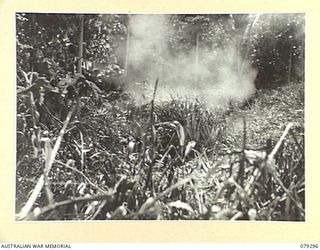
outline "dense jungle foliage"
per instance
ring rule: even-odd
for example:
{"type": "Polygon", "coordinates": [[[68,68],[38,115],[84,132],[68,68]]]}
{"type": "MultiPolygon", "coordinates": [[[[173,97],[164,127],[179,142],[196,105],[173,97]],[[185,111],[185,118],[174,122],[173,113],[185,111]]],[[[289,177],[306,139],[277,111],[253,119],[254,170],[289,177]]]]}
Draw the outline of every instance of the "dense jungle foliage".
{"type": "Polygon", "coordinates": [[[129,220],[133,219],[190,220],[278,220],[305,221],[304,104],[304,14],[217,15],[168,15],[62,14],[18,13],[16,17],[17,103],[16,220],[129,220]],[[189,99],[187,94],[197,93],[200,88],[202,93],[189,99]],[[172,96],[164,97],[166,85],[172,96]]]}

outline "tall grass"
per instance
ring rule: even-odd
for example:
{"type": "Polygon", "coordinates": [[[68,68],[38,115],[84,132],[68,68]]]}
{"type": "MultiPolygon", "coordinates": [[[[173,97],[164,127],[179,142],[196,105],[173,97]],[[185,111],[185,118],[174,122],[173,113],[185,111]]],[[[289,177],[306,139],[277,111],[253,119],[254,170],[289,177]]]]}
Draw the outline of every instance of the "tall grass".
{"type": "MultiPolygon", "coordinates": [[[[304,203],[304,152],[303,125],[293,116],[295,121],[285,118],[277,119],[265,110],[264,97],[257,100],[255,104],[246,110],[239,107],[228,113],[209,109],[198,101],[175,99],[165,102],[156,102],[156,85],[152,102],[143,106],[136,106],[128,97],[111,101],[106,99],[99,107],[94,103],[88,102],[78,118],[64,123],[64,127],[57,136],[48,138],[46,151],[41,143],[37,146],[40,156],[31,161],[26,159],[22,160],[17,168],[17,190],[23,206],[18,207],[18,220],[96,220],[121,219],[172,219],[253,220],[305,220],[304,203]],[[266,130],[263,126],[259,127],[266,118],[273,130],[266,130]],[[40,181],[42,172],[45,177],[42,185],[32,185],[40,181]],[[27,188],[33,195],[22,194],[22,188],[27,188]],[[55,150],[48,150],[50,142],[55,142],[55,150]],[[273,128],[271,122],[276,123],[277,129],[273,128]],[[27,165],[30,172],[24,172],[27,165]]],[[[283,109],[284,103],[273,106],[278,110],[283,109]]],[[[29,143],[20,143],[26,147],[29,143]]]]}

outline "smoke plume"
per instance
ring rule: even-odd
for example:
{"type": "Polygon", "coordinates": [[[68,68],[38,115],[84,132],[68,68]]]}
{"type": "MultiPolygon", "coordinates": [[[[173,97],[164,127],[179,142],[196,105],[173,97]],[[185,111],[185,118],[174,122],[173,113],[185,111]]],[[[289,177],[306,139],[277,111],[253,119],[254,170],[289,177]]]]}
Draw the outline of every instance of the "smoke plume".
{"type": "Polygon", "coordinates": [[[190,48],[180,52],[174,51],[170,47],[170,38],[174,31],[168,20],[169,15],[134,15],[130,16],[128,29],[129,33],[127,45],[127,53],[126,57],[127,65],[127,76],[128,82],[126,89],[135,99],[138,104],[143,104],[150,101],[154,85],[156,78],[160,78],[156,97],[156,101],[164,101],[174,98],[196,99],[207,104],[209,107],[225,107],[232,101],[242,102],[252,95],[255,91],[254,81],[256,76],[256,71],[251,67],[249,62],[245,61],[241,58],[240,51],[238,46],[239,42],[236,38],[226,43],[223,49],[215,49],[211,51],[203,46],[201,46],[201,41],[190,48]]]}

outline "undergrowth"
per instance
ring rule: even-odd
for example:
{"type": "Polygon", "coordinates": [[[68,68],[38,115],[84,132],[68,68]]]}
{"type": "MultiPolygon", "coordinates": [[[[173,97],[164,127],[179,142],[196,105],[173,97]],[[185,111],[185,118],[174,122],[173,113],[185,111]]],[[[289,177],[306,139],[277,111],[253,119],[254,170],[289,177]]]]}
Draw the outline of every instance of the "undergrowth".
{"type": "Polygon", "coordinates": [[[303,221],[305,217],[304,138],[304,91],[302,85],[292,85],[276,89],[259,91],[252,102],[241,106],[231,106],[228,111],[215,110],[198,101],[191,102],[179,99],[174,99],[164,102],[157,101],[156,96],[150,104],[138,106],[125,94],[112,100],[102,93],[98,101],[91,98],[82,97],[80,105],[74,109],[75,101],[64,105],[65,110],[59,111],[49,107],[50,113],[46,117],[42,116],[37,126],[32,126],[32,113],[24,104],[23,100],[18,100],[17,135],[16,206],[17,220],[89,220],[130,219],[197,220],[201,219],[220,220],[291,220],[303,221]]]}

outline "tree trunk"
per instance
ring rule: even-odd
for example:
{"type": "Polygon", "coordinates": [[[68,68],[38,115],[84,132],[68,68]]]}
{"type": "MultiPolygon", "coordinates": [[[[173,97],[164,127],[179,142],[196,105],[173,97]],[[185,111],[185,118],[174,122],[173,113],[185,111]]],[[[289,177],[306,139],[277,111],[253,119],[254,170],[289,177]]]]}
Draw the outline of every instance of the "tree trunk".
{"type": "Polygon", "coordinates": [[[77,73],[82,74],[82,70],[83,54],[83,43],[84,25],[84,16],[82,15],[80,16],[79,25],[79,32],[78,49],[78,60],[77,69],[77,73]]]}
{"type": "Polygon", "coordinates": [[[200,34],[199,30],[196,34],[196,39],[195,56],[195,83],[196,87],[198,85],[199,71],[199,40],[200,34]]]}
{"type": "Polygon", "coordinates": [[[125,61],[124,66],[124,73],[125,77],[128,77],[129,75],[129,71],[128,73],[129,67],[129,57],[130,41],[130,33],[129,26],[129,22],[128,20],[127,30],[126,47],[125,61]]]}
{"type": "Polygon", "coordinates": [[[290,52],[288,64],[288,84],[292,83],[291,82],[291,78],[292,64],[292,57],[293,51],[291,46],[290,51],[290,52]]]}

